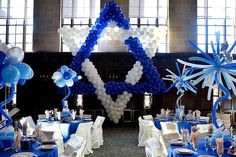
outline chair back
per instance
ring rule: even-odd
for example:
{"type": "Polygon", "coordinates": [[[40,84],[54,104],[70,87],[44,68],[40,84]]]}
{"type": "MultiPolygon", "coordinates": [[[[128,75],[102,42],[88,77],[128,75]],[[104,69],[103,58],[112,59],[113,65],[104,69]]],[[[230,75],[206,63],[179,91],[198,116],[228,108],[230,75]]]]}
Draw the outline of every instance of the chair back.
{"type": "Polygon", "coordinates": [[[163,152],[162,153],[167,156],[168,155],[168,151],[170,144],[173,139],[175,139],[179,138],[179,134],[177,133],[174,133],[170,134],[165,134],[160,136],[160,142],[162,149],[163,152]]]}
{"type": "Polygon", "coordinates": [[[228,114],[225,113],[221,114],[217,114],[217,118],[218,118],[224,121],[224,124],[226,128],[230,128],[232,123],[231,120],[231,114],[228,114]]]}
{"type": "Polygon", "coordinates": [[[177,123],[175,122],[160,122],[162,130],[162,134],[165,135],[166,134],[179,133],[177,123]]]}
{"type": "Polygon", "coordinates": [[[145,143],[145,148],[148,147],[149,149],[150,151],[151,149],[152,157],[156,157],[160,155],[160,152],[159,154],[158,150],[160,147],[160,145],[157,139],[155,138],[152,138],[148,139],[145,143]]]}
{"type": "Polygon", "coordinates": [[[144,115],[143,118],[145,120],[153,120],[153,116],[151,115],[144,115]]]}
{"type": "Polygon", "coordinates": [[[98,115],[93,125],[93,128],[97,128],[102,127],[102,125],[105,119],[105,117],[99,116],[98,115]]]}
{"type": "Polygon", "coordinates": [[[199,128],[198,132],[199,130],[199,133],[207,133],[209,130],[208,129],[210,125],[211,124],[197,124],[196,128],[197,126],[199,128]]]}

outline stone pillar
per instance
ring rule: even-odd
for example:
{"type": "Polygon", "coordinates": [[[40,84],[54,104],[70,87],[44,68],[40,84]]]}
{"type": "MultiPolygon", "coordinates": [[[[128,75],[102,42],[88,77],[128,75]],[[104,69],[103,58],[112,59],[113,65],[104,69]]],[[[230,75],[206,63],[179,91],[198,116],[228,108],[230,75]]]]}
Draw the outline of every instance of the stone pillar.
{"type": "Polygon", "coordinates": [[[33,51],[36,52],[43,52],[41,51],[48,52],[59,52],[60,48],[59,46],[60,44],[60,40],[59,35],[57,31],[60,26],[60,0],[35,0],[34,3],[34,23],[33,44],[33,51]]]}
{"type": "Polygon", "coordinates": [[[196,50],[191,47],[188,43],[188,40],[191,40],[195,42],[197,41],[197,0],[169,0],[169,52],[173,53],[176,52],[196,52],[196,50]]]}

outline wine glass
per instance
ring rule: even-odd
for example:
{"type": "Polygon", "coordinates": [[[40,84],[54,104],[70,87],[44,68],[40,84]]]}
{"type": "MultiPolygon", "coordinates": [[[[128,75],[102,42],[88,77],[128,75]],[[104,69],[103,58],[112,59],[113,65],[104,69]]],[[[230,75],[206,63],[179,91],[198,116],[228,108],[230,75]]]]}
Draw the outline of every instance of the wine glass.
{"type": "Polygon", "coordinates": [[[198,140],[192,140],[192,145],[194,150],[197,151],[198,145],[198,140]]]}
{"type": "Polygon", "coordinates": [[[205,138],[205,150],[208,151],[209,143],[209,137],[207,135],[205,138]]]}
{"type": "Polygon", "coordinates": [[[216,151],[216,146],[215,139],[212,139],[210,142],[210,147],[212,150],[214,155],[215,149],[216,151]]]}
{"type": "Polygon", "coordinates": [[[221,157],[223,155],[224,151],[224,147],[222,146],[220,147],[219,145],[217,148],[217,153],[219,157],[221,157]]]}

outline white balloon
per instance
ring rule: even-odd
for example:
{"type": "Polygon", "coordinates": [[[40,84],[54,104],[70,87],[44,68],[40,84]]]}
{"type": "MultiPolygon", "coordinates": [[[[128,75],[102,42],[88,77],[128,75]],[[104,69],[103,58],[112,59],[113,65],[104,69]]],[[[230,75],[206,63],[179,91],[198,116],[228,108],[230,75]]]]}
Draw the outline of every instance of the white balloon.
{"type": "Polygon", "coordinates": [[[68,87],[72,87],[74,83],[74,82],[71,78],[70,80],[66,80],[66,84],[68,87]]]}

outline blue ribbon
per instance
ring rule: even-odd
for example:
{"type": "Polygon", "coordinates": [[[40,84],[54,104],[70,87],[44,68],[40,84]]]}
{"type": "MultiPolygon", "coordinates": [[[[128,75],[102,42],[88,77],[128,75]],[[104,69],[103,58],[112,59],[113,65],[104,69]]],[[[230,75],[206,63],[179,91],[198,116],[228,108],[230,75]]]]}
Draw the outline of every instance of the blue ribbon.
{"type": "MultiPolygon", "coordinates": [[[[5,126],[2,126],[0,129],[0,130],[4,128],[6,126],[8,127],[13,121],[6,113],[3,109],[2,107],[9,103],[13,99],[15,91],[15,85],[13,84],[11,84],[11,88],[10,95],[7,99],[0,103],[0,113],[8,120],[5,126]]],[[[1,123],[4,122],[3,120],[1,123]]]]}
{"type": "Polygon", "coordinates": [[[68,91],[67,95],[62,99],[62,105],[64,109],[64,103],[67,98],[71,95],[71,91],[69,87],[67,85],[67,88],[66,88],[68,91]]]}
{"type": "Polygon", "coordinates": [[[219,124],[218,126],[217,121],[216,113],[217,107],[219,103],[227,99],[228,99],[229,95],[230,97],[230,92],[226,89],[228,88],[225,88],[223,84],[220,83],[218,77],[218,73],[216,73],[215,77],[215,81],[219,87],[224,93],[225,95],[217,99],[213,106],[212,111],[212,121],[216,128],[219,128],[219,124]]]}

